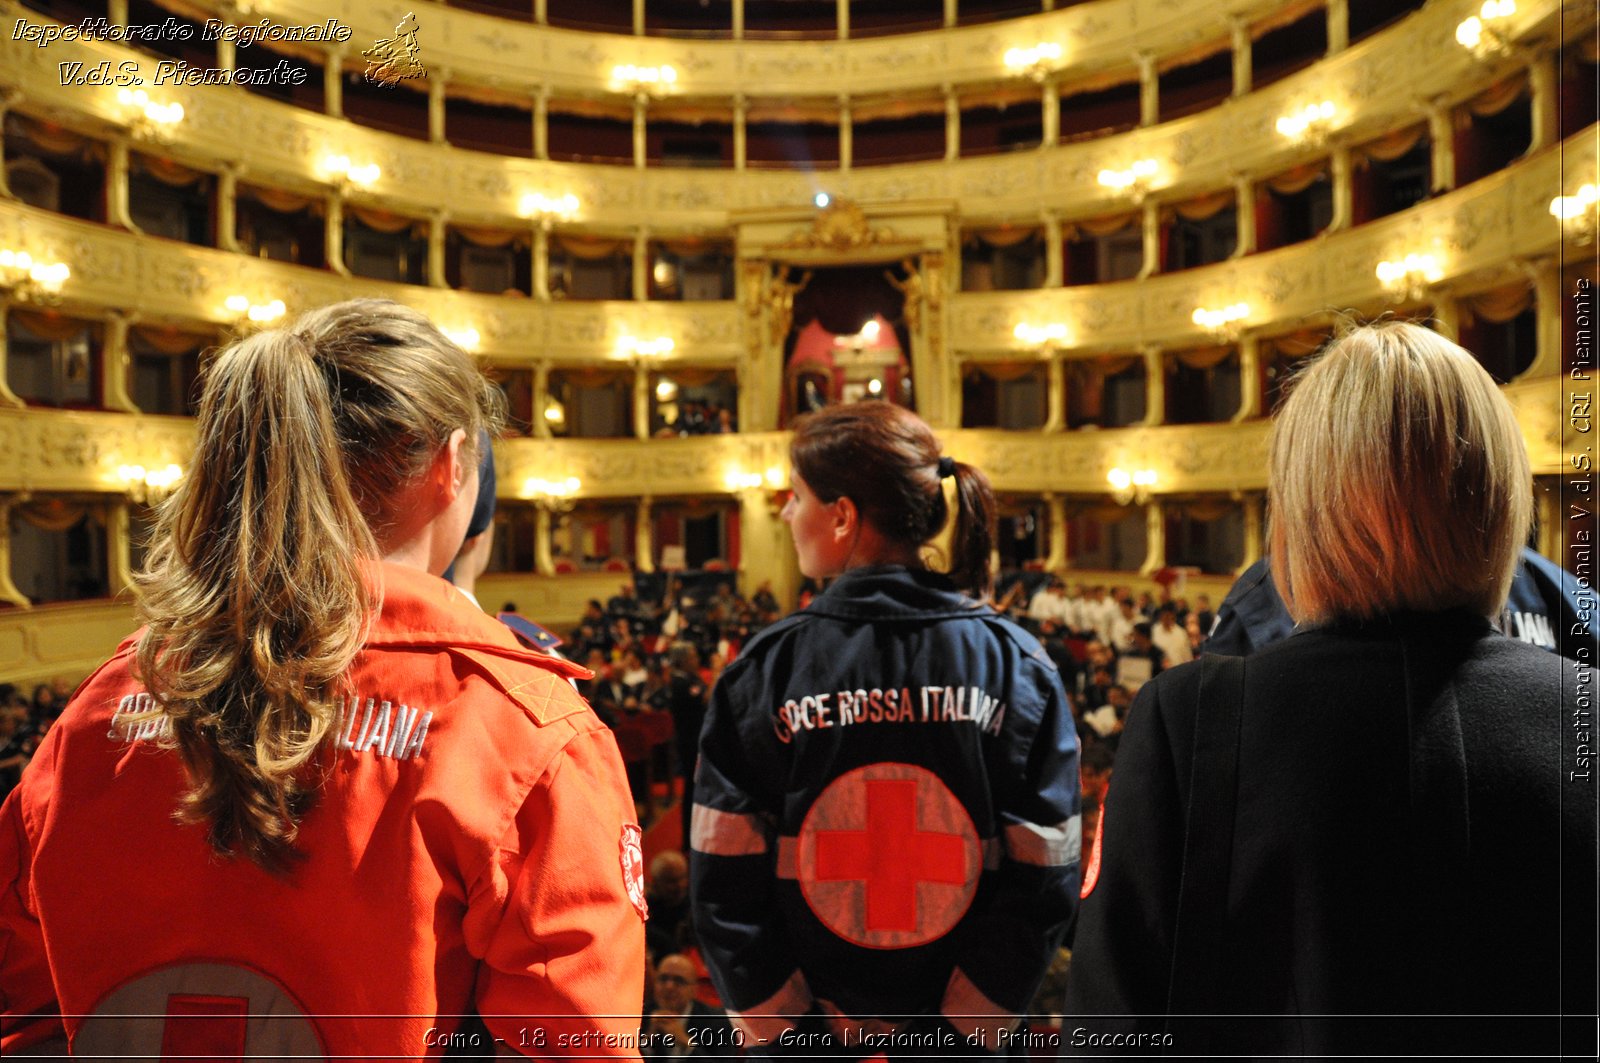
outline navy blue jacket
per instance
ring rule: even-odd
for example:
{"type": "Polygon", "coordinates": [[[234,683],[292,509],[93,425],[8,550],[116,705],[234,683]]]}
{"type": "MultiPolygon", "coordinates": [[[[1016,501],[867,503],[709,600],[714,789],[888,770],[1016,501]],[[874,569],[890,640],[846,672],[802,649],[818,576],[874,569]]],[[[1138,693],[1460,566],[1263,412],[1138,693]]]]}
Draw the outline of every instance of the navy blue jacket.
{"type": "Polygon", "coordinates": [[[817,1002],[859,1019],[942,1014],[960,1033],[994,1032],[1023,1013],[1077,905],[1081,830],[1076,739],[1069,707],[1054,663],[1029,634],[933,574],[895,566],[848,571],[804,610],[763,631],[728,668],[714,690],[701,739],[692,833],[691,882],[696,930],[710,971],[734,1022],[757,1048],[775,1039],[817,1002]]]}

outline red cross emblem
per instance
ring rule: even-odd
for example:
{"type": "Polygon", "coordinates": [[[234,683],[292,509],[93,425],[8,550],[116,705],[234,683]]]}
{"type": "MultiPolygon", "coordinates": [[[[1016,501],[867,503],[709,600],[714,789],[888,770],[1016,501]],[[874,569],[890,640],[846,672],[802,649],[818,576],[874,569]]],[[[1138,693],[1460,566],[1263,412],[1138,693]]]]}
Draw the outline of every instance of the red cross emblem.
{"type": "Polygon", "coordinates": [[[918,766],[900,763],[880,763],[853,770],[831,783],[809,810],[798,837],[797,874],[804,898],[818,918],[836,934],[856,944],[876,948],[905,948],[929,942],[947,933],[964,916],[975,894],[983,860],[977,833],[963,805],[934,774],[918,766]]]}

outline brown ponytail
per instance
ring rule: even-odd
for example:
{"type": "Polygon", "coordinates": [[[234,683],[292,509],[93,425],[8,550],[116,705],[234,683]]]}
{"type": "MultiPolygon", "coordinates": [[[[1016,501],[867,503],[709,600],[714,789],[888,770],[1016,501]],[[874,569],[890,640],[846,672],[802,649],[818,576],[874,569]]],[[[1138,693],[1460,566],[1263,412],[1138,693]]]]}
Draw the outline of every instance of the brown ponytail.
{"type": "MultiPolygon", "coordinates": [[[[881,400],[868,400],[824,409],[796,420],[791,448],[791,465],[821,501],[831,502],[841,497],[851,498],[862,518],[891,542],[914,550],[930,543],[944,527],[950,515],[941,480],[941,448],[931,429],[911,411],[881,400]]],[[[960,587],[981,598],[991,590],[990,560],[995,537],[996,504],[987,477],[973,465],[949,462],[957,487],[957,511],[948,576],[960,587]]]]}
{"type": "Polygon", "coordinates": [[[207,823],[209,843],[220,855],[242,854],[268,870],[283,871],[294,861],[297,826],[316,793],[307,769],[332,727],[341,679],[359,650],[376,601],[363,567],[381,554],[393,509],[408,483],[425,472],[455,429],[463,428],[471,450],[483,429],[498,430],[501,399],[465,353],[414,310],[386,301],[358,300],[314,311],[288,327],[247,337],[218,354],[206,371],[192,471],[162,508],[145,569],[138,578],[144,633],[137,647],[136,671],[154,697],[191,780],[176,813],[181,822],[207,823]]]}

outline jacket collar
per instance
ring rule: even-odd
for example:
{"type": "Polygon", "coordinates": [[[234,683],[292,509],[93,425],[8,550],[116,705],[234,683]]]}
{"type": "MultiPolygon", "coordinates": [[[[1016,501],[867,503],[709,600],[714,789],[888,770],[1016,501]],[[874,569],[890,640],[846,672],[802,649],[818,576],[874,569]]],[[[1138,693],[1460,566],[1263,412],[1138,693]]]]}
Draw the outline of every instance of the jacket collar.
{"type": "Polygon", "coordinates": [[[807,607],[806,613],[852,620],[875,620],[905,618],[932,619],[993,615],[990,607],[962,593],[942,574],[896,565],[855,567],[841,575],[807,607]]]}

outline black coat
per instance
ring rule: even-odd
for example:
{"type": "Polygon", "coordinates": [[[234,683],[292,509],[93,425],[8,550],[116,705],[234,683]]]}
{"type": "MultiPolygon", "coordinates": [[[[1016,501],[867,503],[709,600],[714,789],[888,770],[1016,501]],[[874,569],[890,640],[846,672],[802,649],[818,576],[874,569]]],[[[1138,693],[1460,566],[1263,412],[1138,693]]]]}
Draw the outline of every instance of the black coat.
{"type": "Polygon", "coordinates": [[[1192,774],[1200,663],[1166,671],[1140,692],[1123,733],[1102,823],[1101,843],[1085,872],[1093,887],[1081,912],[1072,962],[1064,1047],[1094,1054],[1114,1048],[1292,1053],[1399,1051],[1554,1053],[1557,1021],[1497,1018],[1592,1010],[1595,990],[1595,797],[1592,748],[1594,670],[1495,633],[1484,618],[1450,613],[1303,632],[1253,655],[1246,662],[1240,729],[1237,800],[1223,936],[1208,1012],[1268,1017],[1230,1020],[1199,1031],[1175,1022],[1173,1044],[1125,1039],[1127,1034],[1162,1035],[1192,774]],[[1105,1034],[1125,1035],[1119,1044],[1091,1039],[1105,1034]]]}

